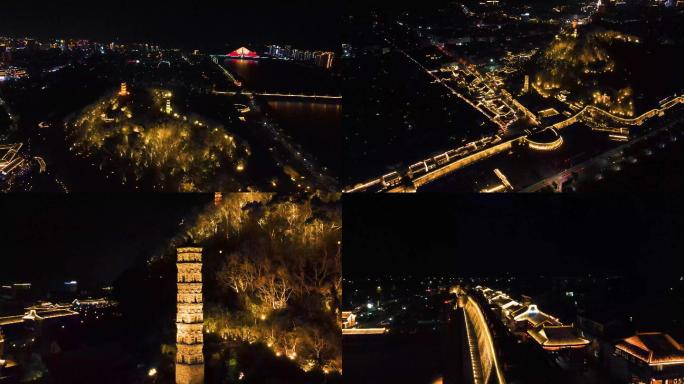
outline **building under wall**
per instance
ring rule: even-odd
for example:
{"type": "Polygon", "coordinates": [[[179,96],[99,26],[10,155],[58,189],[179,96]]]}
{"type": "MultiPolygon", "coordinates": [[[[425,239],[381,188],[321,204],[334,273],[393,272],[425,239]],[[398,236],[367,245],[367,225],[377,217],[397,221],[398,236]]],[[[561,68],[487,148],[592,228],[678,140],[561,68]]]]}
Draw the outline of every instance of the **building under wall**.
{"type": "Polygon", "coordinates": [[[639,383],[656,384],[684,384],[684,346],[665,333],[659,332],[642,332],[621,340],[615,345],[614,354],[609,356],[608,363],[613,375],[625,382],[631,384],[639,383]]]}
{"type": "Polygon", "coordinates": [[[500,319],[509,332],[521,341],[535,343],[547,353],[553,355],[555,359],[562,360],[565,366],[577,370],[582,370],[584,358],[590,342],[573,324],[564,324],[557,318],[540,310],[528,297],[523,297],[520,302],[513,299],[507,293],[477,286],[476,290],[480,291],[492,310],[500,319]]]}

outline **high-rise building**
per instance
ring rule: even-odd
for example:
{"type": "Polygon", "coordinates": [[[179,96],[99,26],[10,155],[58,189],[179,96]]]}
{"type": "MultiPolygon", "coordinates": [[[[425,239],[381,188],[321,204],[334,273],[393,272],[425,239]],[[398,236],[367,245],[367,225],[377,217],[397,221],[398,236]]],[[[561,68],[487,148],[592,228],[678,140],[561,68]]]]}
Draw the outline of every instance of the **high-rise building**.
{"type": "Polygon", "coordinates": [[[328,69],[332,68],[334,57],[334,53],[332,52],[327,52],[325,55],[327,56],[326,61],[326,66],[324,66],[328,69]]]}
{"type": "Polygon", "coordinates": [[[200,384],[204,382],[203,330],[202,259],[202,248],[193,247],[177,248],[177,315],[176,324],[177,328],[176,339],[177,346],[176,359],[176,384],[200,384]]]}
{"type": "Polygon", "coordinates": [[[165,107],[165,111],[167,114],[171,114],[172,113],[171,100],[167,98],[165,107]]]}
{"type": "Polygon", "coordinates": [[[78,291],[78,282],[76,281],[68,281],[64,283],[64,291],[70,293],[77,293],[78,291]]]}
{"type": "Polygon", "coordinates": [[[332,66],[334,57],[334,53],[332,52],[317,52],[315,56],[316,62],[317,65],[327,69],[330,69],[332,66]]]}
{"type": "Polygon", "coordinates": [[[342,58],[352,58],[353,56],[353,49],[351,44],[342,44],[342,58]]]}
{"type": "Polygon", "coordinates": [[[7,64],[11,63],[12,59],[12,52],[10,48],[11,47],[0,47],[0,62],[7,64]]]}

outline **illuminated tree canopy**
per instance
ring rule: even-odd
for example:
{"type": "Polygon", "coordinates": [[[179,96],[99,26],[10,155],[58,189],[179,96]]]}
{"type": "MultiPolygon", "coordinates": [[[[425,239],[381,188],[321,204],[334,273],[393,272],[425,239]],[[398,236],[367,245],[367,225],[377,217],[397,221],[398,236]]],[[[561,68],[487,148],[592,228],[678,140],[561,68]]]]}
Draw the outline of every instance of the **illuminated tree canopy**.
{"type": "Polygon", "coordinates": [[[536,63],[538,69],[532,79],[532,87],[540,94],[545,97],[562,95],[563,100],[580,105],[594,105],[616,115],[627,117],[635,116],[632,87],[620,75],[628,64],[616,60],[615,47],[619,45],[626,47],[634,46],[640,42],[637,37],[624,34],[615,31],[593,30],[579,34],[563,33],[558,35],[542,53],[536,63]]]}
{"type": "Polygon", "coordinates": [[[153,88],[124,95],[112,92],[86,108],[67,125],[67,133],[72,144],[70,149],[80,155],[90,157],[98,161],[100,168],[111,172],[111,177],[120,178],[122,183],[151,183],[153,189],[182,191],[231,190],[240,190],[241,186],[236,177],[245,170],[250,152],[248,145],[220,125],[195,115],[177,113],[173,104],[173,96],[171,91],[153,88]]]}
{"type": "Polygon", "coordinates": [[[326,373],[341,371],[341,332],[338,320],[341,297],[341,215],[338,194],[288,197],[265,193],[225,194],[220,202],[208,208],[173,242],[172,246],[189,242],[204,247],[207,300],[206,329],[229,343],[261,343],[273,351],[274,355],[288,358],[305,370],[319,369],[326,373]]]}

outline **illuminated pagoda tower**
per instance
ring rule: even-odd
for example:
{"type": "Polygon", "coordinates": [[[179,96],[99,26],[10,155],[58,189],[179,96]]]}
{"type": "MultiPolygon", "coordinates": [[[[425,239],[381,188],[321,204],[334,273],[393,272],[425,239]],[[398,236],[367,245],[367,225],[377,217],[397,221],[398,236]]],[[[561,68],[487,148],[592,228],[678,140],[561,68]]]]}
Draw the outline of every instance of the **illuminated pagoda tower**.
{"type": "Polygon", "coordinates": [[[120,89],[119,96],[125,96],[129,95],[128,91],[127,90],[127,83],[123,82],[122,82],[120,86],[120,89]]]}
{"type": "Polygon", "coordinates": [[[176,384],[199,384],[204,382],[203,330],[202,259],[202,248],[191,247],[177,248],[177,315],[176,324],[177,328],[176,341],[177,345],[176,360],[176,384]]]}
{"type": "Polygon", "coordinates": [[[171,101],[170,99],[166,99],[165,112],[167,114],[171,114],[172,112],[171,101]]]}

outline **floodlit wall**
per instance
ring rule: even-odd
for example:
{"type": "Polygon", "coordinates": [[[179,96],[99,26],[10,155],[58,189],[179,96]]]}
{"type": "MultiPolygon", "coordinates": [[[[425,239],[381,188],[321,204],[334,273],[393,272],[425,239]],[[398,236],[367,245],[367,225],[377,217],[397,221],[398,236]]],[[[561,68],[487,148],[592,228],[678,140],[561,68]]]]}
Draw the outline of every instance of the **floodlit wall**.
{"type": "Polygon", "coordinates": [[[475,384],[504,384],[505,380],[498,361],[492,336],[481,309],[472,297],[468,297],[464,310],[466,317],[468,342],[477,344],[469,349],[474,354],[472,361],[474,362],[473,373],[475,384]]]}

